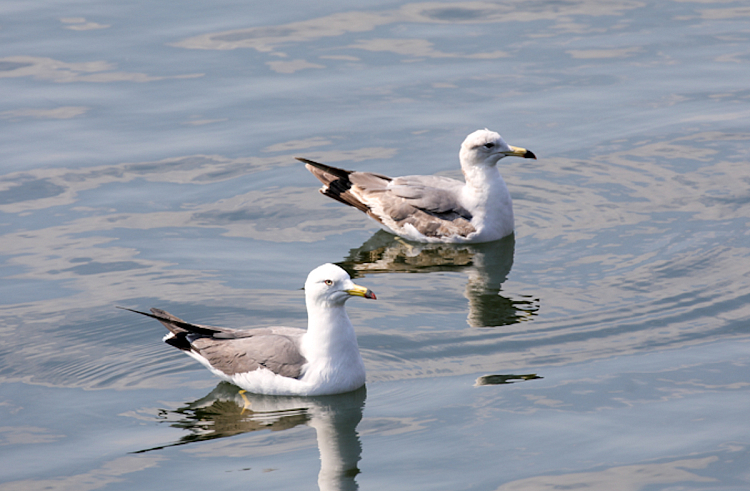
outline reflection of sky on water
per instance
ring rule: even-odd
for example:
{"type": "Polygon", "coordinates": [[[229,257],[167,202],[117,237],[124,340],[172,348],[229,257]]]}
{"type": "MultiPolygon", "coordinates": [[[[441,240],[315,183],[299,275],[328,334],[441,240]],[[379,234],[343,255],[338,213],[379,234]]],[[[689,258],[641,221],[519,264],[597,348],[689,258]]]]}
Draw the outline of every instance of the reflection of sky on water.
{"type": "MultiPolygon", "coordinates": [[[[425,131],[425,117],[438,126],[451,128],[450,140],[458,141],[480,121],[525,121],[511,129],[518,140],[540,139],[533,145],[551,156],[546,147],[567,151],[608,139],[626,138],[652,127],[719,122],[743,121],[747,89],[727,73],[741,73],[748,53],[742,42],[745,11],[732,2],[576,2],[563,3],[409,3],[394,7],[363,7],[353,10],[324,6],[316,13],[298,15],[299,7],[248,5],[251,16],[226,22],[224,8],[203,9],[196,18],[196,5],[175,11],[168,4],[148,11],[151,22],[127,23],[129,49],[112,49],[113,40],[123,35],[123,24],[99,20],[102,15],[70,16],[68,6],[45,5],[45,12],[9,11],[4,34],[9,41],[34,36],[34,49],[7,43],[6,55],[0,59],[0,78],[12,91],[5,92],[3,117],[9,122],[1,155],[9,168],[27,168],[29,160],[55,165],[108,160],[90,140],[106,142],[110,155],[133,161],[184,154],[187,148],[237,156],[261,139],[263,146],[284,141],[283,130],[297,132],[304,138],[320,137],[319,124],[336,128],[379,128],[389,144],[400,142],[388,121],[403,120],[406,131],[425,131]],[[70,120],[40,127],[34,116],[67,108],[70,120]],[[54,158],[23,137],[32,124],[54,152],[54,158]],[[444,111],[445,100],[457,105],[455,110],[444,111]],[[317,117],[315,126],[299,114],[317,117]],[[335,114],[321,110],[320,105],[336,108],[335,114]],[[419,66],[419,78],[409,75],[419,66]]],[[[344,134],[365,138],[355,129],[344,134]]]]}
{"type": "MultiPolygon", "coordinates": [[[[493,24],[512,29],[514,24],[539,21],[550,21],[554,24],[544,37],[550,37],[556,28],[562,27],[560,31],[586,31],[583,25],[574,26],[566,22],[566,16],[576,16],[597,17],[602,16],[619,17],[625,11],[634,9],[642,5],[636,2],[601,2],[580,1],[563,4],[549,4],[517,2],[510,4],[501,4],[485,2],[466,2],[446,3],[430,2],[405,4],[400,9],[386,10],[363,10],[344,12],[274,27],[259,27],[208,34],[186,39],[173,45],[180,47],[194,49],[230,50],[240,48],[251,48],[261,53],[279,56],[287,56],[280,49],[333,37],[337,38],[377,30],[376,35],[387,32],[382,28],[395,24],[444,24],[461,25],[493,24]]],[[[483,59],[501,58],[509,55],[503,51],[471,53],[446,53],[432,48],[432,43],[422,39],[414,39],[405,36],[391,39],[377,38],[343,46],[349,49],[393,53],[399,55],[436,58],[453,57],[483,59]]]]}
{"type": "Polygon", "coordinates": [[[351,261],[381,300],[350,308],[368,369],[368,402],[357,429],[363,448],[356,482],[364,489],[456,488],[521,489],[596,487],[615,480],[628,489],[679,487],[743,487],[747,461],[747,408],[748,222],[748,9],[740,2],[424,2],[340,7],[323,1],[314,7],[280,0],[271,4],[152,4],[147,12],[128,4],[15,3],[5,8],[0,59],[0,215],[1,452],[8,474],[0,488],[140,488],[178,476],[203,485],[208,474],[218,487],[309,488],[321,469],[315,433],[303,424],[283,431],[254,431],[137,455],[126,452],[178,442],[187,431],[155,422],[162,409],[172,417],[216,384],[208,372],[161,343],[162,328],[121,316],[112,305],[157,306],[216,326],[305,325],[302,282],[307,271],[324,261],[351,261]],[[411,249],[399,243],[367,244],[383,235],[359,213],[324,199],[296,156],[392,175],[436,173],[458,177],[457,150],[466,134],[485,125],[535,150],[541,159],[502,165],[517,211],[516,247],[509,256],[480,250],[411,249]],[[473,387],[482,374],[498,385],[473,387]],[[357,249],[374,255],[349,258],[357,249]]]}

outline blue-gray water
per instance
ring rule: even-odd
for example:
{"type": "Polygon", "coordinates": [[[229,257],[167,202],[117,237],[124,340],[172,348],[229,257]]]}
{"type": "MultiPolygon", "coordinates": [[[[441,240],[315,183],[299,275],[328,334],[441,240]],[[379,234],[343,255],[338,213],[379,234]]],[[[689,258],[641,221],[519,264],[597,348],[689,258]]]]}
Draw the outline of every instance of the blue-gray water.
{"type": "Polygon", "coordinates": [[[365,490],[750,489],[750,146],[750,9],[741,1],[393,2],[139,2],[5,1],[0,6],[0,490],[361,489],[365,490]],[[240,393],[161,341],[165,329],[156,322],[114,308],[158,306],[191,321],[232,327],[305,324],[302,284],[309,270],[324,262],[339,262],[378,294],[379,301],[348,302],[368,372],[366,391],[325,398],[272,398],[240,393]],[[317,181],[292,157],[301,156],[349,168],[389,174],[438,174],[459,177],[457,151],[466,134],[484,126],[497,131],[511,144],[532,149],[539,160],[505,159],[500,166],[515,202],[516,237],[478,246],[420,246],[395,240],[360,213],[319,195],[317,181]]]}

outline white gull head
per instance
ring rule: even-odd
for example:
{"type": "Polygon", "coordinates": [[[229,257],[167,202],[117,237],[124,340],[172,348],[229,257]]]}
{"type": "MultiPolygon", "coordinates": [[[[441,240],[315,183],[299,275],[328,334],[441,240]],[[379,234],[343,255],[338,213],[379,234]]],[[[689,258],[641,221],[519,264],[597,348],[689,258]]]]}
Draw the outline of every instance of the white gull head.
{"type": "Polygon", "coordinates": [[[310,272],[305,284],[305,295],[308,308],[312,306],[323,307],[342,307],[347,300],[353,296],[358,296],[376,300],[375,294],[370,290],[354,284],[351,280],[350,276],[340,267],[330,263],[327,263],[316,268],[310,272]]]}
{"type": "Polygon", "coordinates": [[[528,158],[535,158],[532,152],[525,149],[508,145],[498,133],[486,129],[482,130],[478,130],[468,135],[462,144],[459,155],[462,168],[465,170],[469,167],[478,166],[495,166],[499,160],[507,156],[514,156],[528,158]]]}

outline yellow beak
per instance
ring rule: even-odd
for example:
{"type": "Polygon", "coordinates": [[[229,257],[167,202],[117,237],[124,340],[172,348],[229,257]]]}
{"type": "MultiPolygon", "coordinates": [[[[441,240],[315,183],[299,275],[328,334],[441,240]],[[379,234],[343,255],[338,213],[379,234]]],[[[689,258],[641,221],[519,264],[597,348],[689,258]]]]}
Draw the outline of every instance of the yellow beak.
{"type": "Polygon", "coordinates": [[[512,156],[526,158],[530,158],[537,159],[534,153],[524,148],[512,146],[509,145],[511,152],[505,152],[505,156],[512,156]]]}
{"type": "Polygon", "coordinates": [[[366,288],[357,285],[353,285],[353,288],[344,291],[350,295],[363,297],[369,299],[377,299],[376,295],[370,290],[366,288]]]}

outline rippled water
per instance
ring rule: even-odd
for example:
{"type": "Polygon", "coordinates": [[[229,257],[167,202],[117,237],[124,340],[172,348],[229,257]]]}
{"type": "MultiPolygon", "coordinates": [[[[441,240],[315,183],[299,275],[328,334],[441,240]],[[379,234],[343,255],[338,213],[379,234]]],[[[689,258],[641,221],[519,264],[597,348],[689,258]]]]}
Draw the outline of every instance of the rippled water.
{"type": "Polygon", "coordinates": [[[0,5],[0,172],[0,337],[0,489],[334,489],[748,489],[750,461],[750,237],[750,105],[750,11],[741,1],[648,1],[340,3],[12,2],[0,5]],[[366,390],[324,398],[273,398],[239,392],[161,341],[163,326],[114,308],[158,306],[190,321],[227,326],[306,325],[302,284],[309,270],[324,262],[337,262],[378,294],[378,302],[348,302],[369,376],[366,390]],[[393,175],[419,173],[459,177],[457,150],[467,133],[482,127],[499,131],[509,143],[532,149],[539,160],[505,159],[500,164],[515,204],[516,235],[494,243],[456,246],[410,244],[380,231],[360,213],[320,196],[317,181],[292,157],[301,156],[349,168],[393,175]]]}

